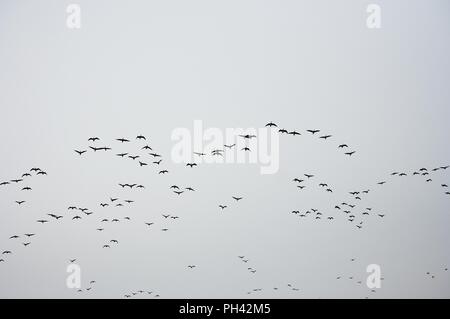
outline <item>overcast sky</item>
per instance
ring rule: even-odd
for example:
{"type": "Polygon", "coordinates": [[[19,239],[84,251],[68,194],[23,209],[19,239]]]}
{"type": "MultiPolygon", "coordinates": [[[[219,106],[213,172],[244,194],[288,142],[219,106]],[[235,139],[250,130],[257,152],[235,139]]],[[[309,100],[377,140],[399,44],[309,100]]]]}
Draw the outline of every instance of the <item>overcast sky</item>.
{"type": "Polygon", "coordinates": [[[0,186],[0,251],[10,250],[14,253],[0,257],[0,298],[121,298],[126,294],[140,290],[157,292],[163,298],[450,298],[449,249],[450,198],[442,184],[450,184],[450,170],[439,170],[427,176],[411,176],[415,170],[449,165],[450,71],[450,3],[446,1],[375,1],[381,8],[381,29],[369,29],[366,24],[368,1],[181,0],[161,1],[77,1],[81,9],[81,29],[69,29],[66,25],[68,1],[22,1],[4,0],[0,2],[0,91],[2,151],[0,158],[0,182],[18,178],[35,166],[45,170],[48,175],[27,177],[19,184],[0,186]],[[182,127],[192,132],[195,120],[201,120],[205,129],[261,128],[271,120],[283,128],[300,132],[301,136],[280,135],[278,173],[262,175],[258,164],[201,164],[191,169],[171,160],[173,131],[182,127]],[[66,287],[68,259],[75,259],[82,271],[82,293],[66,287]],[[373,293],[365,284],[368,264],[379,264],[383,279],[382,286],[373,293]],[[96,145],[112,147],[112,151],[95,153],[87,147],[91,136],[102,138],[96,145]],[[111,197],[136,201],[123,207],[99,207],[111,197]],[[148,144],[164,158],[160,165],[152,164],[153,159],[139,148],[148,144]],[[333,206],[344,202],[354,205],[355,222],[333,206]],[[141,168],[134,160],[114,156],[121,152],[140,155],[149,165],[141,168]],[[307,173],[315,175],[301,191],[291,179],[307,173]],[[317,208],[324,216],[316,221],[314,212],[303,219],[290,211],[304,211],[317,208]],[[176,196],[169,187],[173,184],[196,189],[176,196]],[[314,128],[333,136],[325,141],[305,131],[314,128]],[[117,183],[143,183],[145,190],[123,189],[117,183]],[[371,189],[359,202],[347,192],[371,189]],[[87,207],[94,215],[68,211],[68,206],[87,207]],[[337,146],[344,143],[357,152],[349,158],[337,146]],[[113,238],[120,242],[109,249],[101,248],[113,238]],[[408,173],[406,177],[390,177],[393,171],[408,173]],[[327,183],[334,193],[326,192],[318,183],[327,183]],[[49,212],[65,216],[57,221],[48,216],[49,212]],[[163,218],[161,213],[179,216],[177,220],[163,218]],[[132,142],[122,144],[114,139],[126,137],[132,142]],[[147,136],[147,142],[134,140],[140,134],[147,136]],[[366,207],[373,208],[369,216],[362,215],[366,207]],[[82,157],[73,151],[89,149],[82,157]],[[37,219],[47,219],[51,222],[41,225],[37,219]],[[23,233],[37,233],[29,240],[23,233]],[[236,203],[231,196],[245,197],[236,203]],[[248,263],[242,262],[237,256],[244,255],[248,263]],[[157,174],[162,169],[170,170],[168,174],[157,174]],[[92,291],[85,291],[95,279],[92,291]],[[82,220],[71,220],[78,213],[82,220]],[[29,185],[33,191],[20,190],[29,185]],[[223,212],[217,205],[227,205],[223,212]]]}

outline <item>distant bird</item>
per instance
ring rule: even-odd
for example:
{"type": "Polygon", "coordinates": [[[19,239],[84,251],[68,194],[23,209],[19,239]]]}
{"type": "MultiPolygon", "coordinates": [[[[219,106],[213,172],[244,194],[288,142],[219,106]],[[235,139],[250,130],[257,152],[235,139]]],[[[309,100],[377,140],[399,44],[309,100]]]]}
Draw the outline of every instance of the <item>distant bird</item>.
{"type": "Polygon", "coordinates": [[[148,164],[144,162],[139,161],[139,163],[140,167],[145,166],[149,165],[148,164]]]}
{"type": "Polygon", "coordinates": [[[230,148],[230,149],[236,145],[237,144],[229,144],[231,145],[224,144],[224,147],[229,148],[230,148]]]}
{"type": "Polygon", "coordinates": [[[186,166],[188,166],[192,168],[195,166],[197,166],[197,164],[195,163],[187,163],[186,166]]]}
{"type": "Polygon", "coordinates": [[[140,149],[147,150],[152,150],[152,148],[148,145],[145,146],[140,149]]]}
{"type": "Polygon", "coordinates": [[[145,136],[141,135],[139,135],[135,138],[138,140],[146,140],[145,136]]]}
{"type": "Polygon", "coordinates": [[[156,153],[150,153],[148,154],[156,158],[157,157],[161,157],[161,155],[156,153]]]}
{"type": "Polygon", "coordinates": [[[318,137],[325,140],[331,137],[333,136],[331,135],[325,135],[318,137]]]}
{"type": "Polygon", "coordinates": [[[80,156],[88,151],[85,151],[87,150],[79,151],[79,150],[75,150],[75,152],[79,154],[80,156]]]}
{"type": "Polygon", "coordinates": [[[350,156],[354,154],[356,152],[354,151],[350,152],[345,153],[345,155],[349,155],[350,156]]]}
{"type": "Polygon", "coordinates": [[[281,133],[287,134],[289,132],[285,129],[279,129],[278,132],[281,133]]]}
{"type": "Polygon", "coordinates": [[[223,210],[224,209],[228,207],[225,205],[219,205],[219,207],[223,210]]]}
{"type": "Polygon", "coordinates": [[[23,200],[21,201],[14,201],[19,205],[20,205],[26,202],[23,200]]]}
{"type": "Polygon", "coordinates": [[[127,153],[118,153],[120,154],[115,154],[118,156],[123,158],[125,156],[129,154],[127,153]]]}
{"type": "Polygon", "coordinates": [[[233,197],[235,196],[231,197],[237,201],[241,200],[243,198],[241,197],[233,197]]]}
{"type": "Polygon", "coordinates": [[[164,174],[168,173],[168,170],[161,170],[161,172],[160,170],[158,174],[164,174]]]}
{"type": "Polygon", "coordinates": [[[139,155],[133,156],[132,157],[131,155],[127,157],[133,160],[135,160],[140,157],[139,155]]]}
{"type": "Polygon", "coordinates": [[[192,269],[196,267],[195,265],[188,265],[188,268],[192,269]]]}
{"type": "Polygon", "coordinates": [[[116,140],[122,143],[127,142],[131,142],[127,139],[123,138],[120,138],[116,139],[116,140]]]}
{"type": "Polygon", "coordinates": [[[314,177],[314,175],[308,174],[304,174],[304,176],[308,177],[306,178],[310,178],[314,177]]]}
{"type": "Polygon", "coordinates": [[[290,135],[294,135],[292,136],[301,135],[300,133],[294,130],[295,131],[291,131],[287,133],[290,135]]]}
{"type": "Polygon", "coordinates": [[[245,139],[249,139],[256,138],[256,135],[253,135],[248,134],[244,135],[238,135],[241,137],[245,139]]]}
{"type": "Polygon", "coordinates": [[[191,187],[187,187],[184,189],[191,191],[196,191],[191,187]]]}
{"type": "Polygon", "coordinates": [[[23,186],[22,191],[26,190],[30,191],[33,189],[30,187],[24,187],[23,186]]]}
{"type": "Polygon", "coordinates": [[[306,131],[309,132],[314,135],[315,134],[321,131],[319,130],[314,130],[310,129],[306,131]]]}
{"type": "Polygon", "coordinates": [[[251,151],[249,147],[245,147],[240,150],[244,151],[251,151]]]}
{"type": "Polygon", "coordinates": [[[275,123],[271,122],[269,122],[269,123],[264,126],[267,127],[277,127],[277,125],[275,123]]]}
{"type": "Polygon", "coordinates": [[[89,141],[95,142],[99,140],[101,140],[97,137],[92,137],[87,140],[89,141]]]}
{"type": "Polygon", "coordinates": [[[48,222],[48,220],[37,220],[38,223],[42,223],[43,224],[48,222]]]}
{"type": "Polygon", "coordinates": [[[56,219],[57,220],[61,218],[63,218],[63,216],[61,216],[53,214],[48,214],[48,216],[49,216],[56,219]]]}
{"type": "Polygon", "coordinates": [[[337,147],[340,148],[345,148],[349,146],[346,144],[341,144],[337,147]]]}

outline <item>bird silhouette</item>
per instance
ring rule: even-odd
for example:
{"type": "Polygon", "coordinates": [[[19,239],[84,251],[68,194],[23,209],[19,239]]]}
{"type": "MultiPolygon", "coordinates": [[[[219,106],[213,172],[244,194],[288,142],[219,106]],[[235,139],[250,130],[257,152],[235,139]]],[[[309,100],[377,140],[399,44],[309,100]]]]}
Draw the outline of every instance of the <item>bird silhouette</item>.
{"type": "Polygon", "coordinates": [[[127,153],[118,153],[120,154],[115,154],[118,156],[123,158],[124,157],[129,154],[127,153]]]}
{"type": "Polygon", "coordinates": [[[79,151],[81,150],[76,150],[74,151],[80,155],[80,156],[88,151],[85,150],[81,151],[79,151]]]}

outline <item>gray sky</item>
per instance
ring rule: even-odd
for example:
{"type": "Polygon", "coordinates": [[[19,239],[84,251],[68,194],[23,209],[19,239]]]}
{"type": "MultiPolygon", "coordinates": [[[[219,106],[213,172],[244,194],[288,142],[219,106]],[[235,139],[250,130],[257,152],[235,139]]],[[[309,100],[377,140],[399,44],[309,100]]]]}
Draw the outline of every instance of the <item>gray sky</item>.
{"type": "Polygon", "coordinates": [[[450,184],[450,169],[434,172],[427,176],[410,176],[414,170],[449,165],[450,65],[450,5],[448,1],[377,1],[381,8],[382,29],[367,29],[367,1],[179,1],[76,1],[81,7],[81,29],[71,30],[66,27],[68,1],[22,1],[3,0],[0,4],[0,88],[2,155],[0,159],[0,182],[17,178],[37,165],[49,175],[31,177],[18,184],[0,186],[0,251],[13,250],[0,265],[0,298],[77,298],[81,297],[116,298],[138,290],[155,291],[163,298],[380,298],[450,298],[450,274],[443,269],[450,266],[449,242],[450,198],[440,184],[450,184]],[[192,129],[194,120],[201,120],[206,128],[261,128],[270,120],[302,136],[280,136],[280,170],[274,175],[261,175],[256,164],[204,164],[192,169],[171,161],[172,133],[175,128],[192,129]],[[134,141],[137,134],[146,135],[148,144],[164,157],[161,166],[139,167],[136,162],[114,156],[117,152],[139,153],[145,143],[134,141]],[[91,291],[79,293],[66,287],[66,268],[73,257],[82,269],[82,290],[89,288],[89,280],[97,280],[91,291]],[[365,284],[367,264],[381,265],[382,287],[372,294],[365,284]],[[90,136],[100,136],[99,146],[111,146],[113,151],[77,155],[73,149],[87,149],[90,136]],[[87,207],[95,214],[74,222],[67,206],[87,207]],[[353,224],[334,206],[344,201],[355,204],[353,224]],[[111,197],[136,201],[122,208],[99,206],[111,197]],[[325,215],[322,220],[290,214],[292,210],[304,211],[316,208],[325,215]],[[301,191],[291,180],[308,172],[315,175],[301,191]],[[197,191],[176,196],[168,187],[173,184],[194,187],[197,191]],[[324,142],[304,130],[317,128],[334,136],[324,142]],[[146,190],[125,190],[117,186],[119,182],[144,184],[146,190]],[[51,212],[65,217],[42,225],[35,222],[51,212]],[[361,202],[351,198],[348,191],[371,189],[361,202]],[[336,146],[346,142],[356,153],[350,158],[336,146]],[[332,195],[317,186],[323,181],[333,188],[332,195]],[[37,233],[24,248],[24,233],[37,233]],[[179,216],[179,220],[164,220],[161,212],[179,216]],[[111,239],[119,240],[110,250],[101,247],[111,239]],[[100,223],[102,218],[120,218],[120,223],[100,223]],[[392,171],[407,172],[407,177],[390,177],[392,171]],[[366,206],[374,208],[370,216],[360,216],[366,206]],[[124,137],[132,139],[128,146],[113,139],[124,137]],[[158,169],[169,169],[169,175],[158,175],[158,169]],[[243,263],[237,256],[245,254],[249,264],[243,263]],[[358,221],[364,221],[362,230],[354,227],[358,221]],[[32,192],[20,191],[25,185],[33,188],[32,192]],[[230,196],[244,196],[237,204],[230,196]],[[248,271],[247,266],[258,270],[254,275],[248,271]],[[198,265],[194,270],[186,269],[189,264],[198,265]],[[20,207],[15,200],[27,200],[20,207]],[[150,229],[143,222],[155,222],[150,229]],[[223,212],[217,205],[228,204],[223,212]],[[249,290],[264,289],[248,295],[249,290]],[[294,292],[287,284],[300,289],[294,292]]]}

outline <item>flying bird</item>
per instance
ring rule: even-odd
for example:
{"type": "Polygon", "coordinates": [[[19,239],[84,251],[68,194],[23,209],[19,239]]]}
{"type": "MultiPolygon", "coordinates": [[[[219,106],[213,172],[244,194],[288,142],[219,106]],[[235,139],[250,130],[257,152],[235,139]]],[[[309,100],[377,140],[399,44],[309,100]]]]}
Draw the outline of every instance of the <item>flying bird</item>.
{"type": "Polygon", "coordinates": [[[75,150],[75,152],[79,154],[80,156],[88,151],[85,151],[87,150],[79,151],[79,150],[75,150]]]}
{"type": "Polygon", "coordinates": [[[349,155],[350,156],[354,154],[356,152],[354,151],[350,152],[345,153],[345,155],[349,155]]]}

